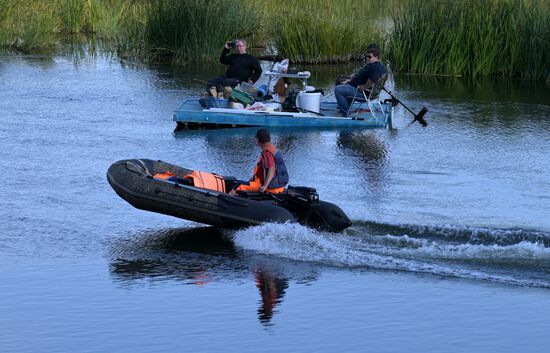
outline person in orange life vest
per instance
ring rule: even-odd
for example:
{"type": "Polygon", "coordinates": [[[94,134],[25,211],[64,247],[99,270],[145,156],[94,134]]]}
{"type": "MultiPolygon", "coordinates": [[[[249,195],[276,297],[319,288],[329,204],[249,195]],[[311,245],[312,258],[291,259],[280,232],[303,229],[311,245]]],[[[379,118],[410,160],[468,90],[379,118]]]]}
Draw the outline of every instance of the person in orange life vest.
{"type": "MultiPolygon", "coordinates": [[[[241,183],[236,190],[240,190],[250,192],[259,192],[280,193],[284,191],[284,188],[289,179],[288,172],[281,153],[275,147],[271,142],[271,138],[269,132],[265,129],[259,129],[255,135],[257,144],[262,150],[259,158],[254,169],[253,176],[250,181],[241,183]]],[[[231,190],[230,194],[235,195],[237,191],[231,190]]]]}

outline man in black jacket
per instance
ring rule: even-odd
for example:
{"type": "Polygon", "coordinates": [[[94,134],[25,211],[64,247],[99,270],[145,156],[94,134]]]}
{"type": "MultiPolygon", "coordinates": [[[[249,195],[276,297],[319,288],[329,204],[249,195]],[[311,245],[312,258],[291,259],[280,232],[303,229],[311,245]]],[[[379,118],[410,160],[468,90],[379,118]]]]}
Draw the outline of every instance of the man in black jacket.
{"type": "Polygon", "coordinates": [[[246,82],[250,84],[254,84],[258,80],[262,73],[262,69],[258,60],[253,56],[247,53],[247,45],[245,39],[239,39],[233,42],[226,42],[220,57],[220,63],[224,64],[229,66],[224,76],[215,78],[209,81],[208,89],[212,86],[223,87],[229,86],[234,87],[242,82],[246,82]],[[232,47],[234,47],[237,53],[229,54],[229,53],[232,47]]]}
{"type": "Polygon", "coordinates": [[[365,54],[366,65],[361,70],[354,74],[348,79],[343,81],[335,87],[335,97],[337,102],[340,115],[346,116],[348,112],[350,104],[350,99],[347,97],[353,97],[356,93],[358,88],[361,90],[368,90],[387,72],[384,66],[380,61],[380,50],[376,44],[370,44],[365,54]]]}

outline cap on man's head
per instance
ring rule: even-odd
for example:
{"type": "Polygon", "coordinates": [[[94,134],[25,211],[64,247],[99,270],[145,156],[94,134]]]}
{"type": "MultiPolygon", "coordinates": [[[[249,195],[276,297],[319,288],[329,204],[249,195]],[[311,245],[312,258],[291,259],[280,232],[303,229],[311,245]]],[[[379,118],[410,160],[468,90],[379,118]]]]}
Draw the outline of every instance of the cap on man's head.
{"type": "Polygon", "coordinates": [[[367,54],[372,54],[374,56],[378,58],[380,57],[380,49],[376,47],[372,47],[372,48],[367,49],[365,56],[369,55],[367,54]]]}
{"type": "Polygon", "coordinates": [[[365,58],[368,54],[372,54],[377,57],[380,57],[380,48],[376,43],[372,43],[368,45],[366,50],[364,54],[363,55],[365,58]]]}
{"type": "Polygon", "coordinates": [[[256,134],[255,136],[258,140],[261,143],[265,143],[270,142],[270,133],[265,129],[259,129],[256,134]]]}

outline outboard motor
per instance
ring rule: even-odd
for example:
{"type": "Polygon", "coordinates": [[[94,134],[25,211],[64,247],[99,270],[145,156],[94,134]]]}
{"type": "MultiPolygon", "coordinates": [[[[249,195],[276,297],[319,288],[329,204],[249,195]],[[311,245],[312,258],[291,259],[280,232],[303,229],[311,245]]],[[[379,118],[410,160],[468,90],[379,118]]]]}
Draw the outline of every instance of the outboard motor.
{"type": "Polygon", "coordinates": [[[319,205],[319,196],[316,189],[309,187],[305,187],[299,186],[295,187],[290,185],[287,190],[287,201],[299,203],[307,205],[319,205]]]}
{"type": "Polygon", "coordinates": [[[331,203],[320,200],[316,189],[309,187],[300,187],[289,186],[285,194],[286,208],[295,214],[296,218],[302,223],[310,227],[318,229],[330,229],[335,232],[339,232],[351,225],[351,222],[345,213],[337,206],[331,203]]]}

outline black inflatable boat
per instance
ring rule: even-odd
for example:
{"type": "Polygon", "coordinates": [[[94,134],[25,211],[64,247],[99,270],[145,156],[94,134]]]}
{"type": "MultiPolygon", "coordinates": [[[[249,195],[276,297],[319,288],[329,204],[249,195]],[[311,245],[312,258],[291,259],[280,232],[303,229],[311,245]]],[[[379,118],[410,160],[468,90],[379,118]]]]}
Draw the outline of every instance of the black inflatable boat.
{"type": "Polygon", "coordinates": [[[222,177],[218,175],[186,169],[166,162],[146,159],[132,159],[114,162],[107,171],[107,180],[118,195],[136,208],[168,215],[215,226],[229,228],[240,228],[267,222],[297,222],[315,229],[338,232],[350,226],[351,222],[345,213],[336,205],[320,200],[315,189],[307,187],[296,187],[290,186],[281,194],[254,193],[240,192],[235,197],[225,193],[238,181],[233,177],[222,177]]]}

